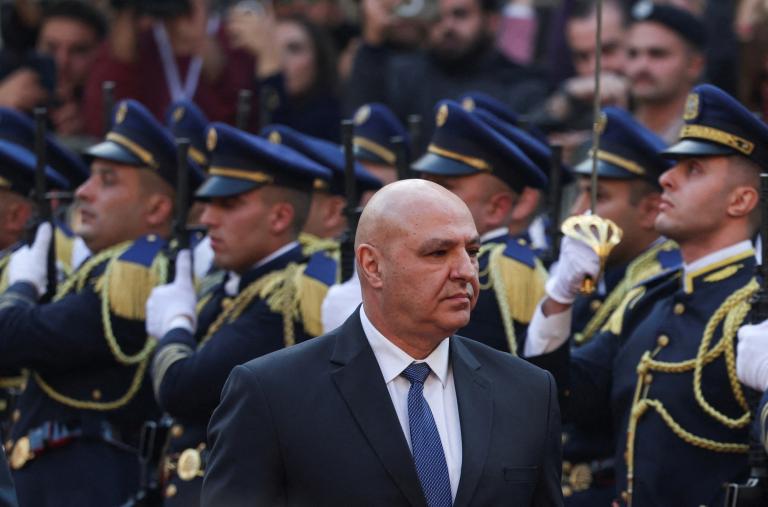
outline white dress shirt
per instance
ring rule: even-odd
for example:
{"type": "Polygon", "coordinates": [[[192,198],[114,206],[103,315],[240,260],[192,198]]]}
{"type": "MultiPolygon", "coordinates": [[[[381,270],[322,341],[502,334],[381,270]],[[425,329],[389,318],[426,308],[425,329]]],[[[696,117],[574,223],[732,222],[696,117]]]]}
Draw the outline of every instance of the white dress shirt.
{"type": "Polygon", "coordinates": [[[452,369],[449,359],[449,338],[444,339],[424,361],[414,359],[384,336],[375,328],[361,307],[360,316],[362,327],[378,363],[408,445],[412,451],[407,400],[411,384],[401,373],[413,362],[426,362],[432,370],[424,384],[423,394],[430,408],[439,434],[447,464],[453,500],[455,500],[459,482],[462,462],[461,431],[457,400],[452,369]]]}
{"type": "Polygon", "coordinates": [[[340,284],[335,284],[330,287],[322,303],[321,310],[321,317],[324,333],[328,333],[343,324],[362,302],[361,288],[359,279],[356,270],[350,279],[340,284]]]}

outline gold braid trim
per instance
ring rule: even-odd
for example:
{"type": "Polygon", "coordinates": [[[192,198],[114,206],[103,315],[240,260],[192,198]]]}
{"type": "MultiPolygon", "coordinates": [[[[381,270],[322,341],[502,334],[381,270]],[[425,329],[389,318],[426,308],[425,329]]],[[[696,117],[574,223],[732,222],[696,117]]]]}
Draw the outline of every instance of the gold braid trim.
{"type": "Polygon", "coordinates": [[[11,252],[3,257],[0,261],[0,271],[2,271],[2,275],[0,275],[0,291],[4,291],[8,288],[9,284],[9,274],[7,268],[10,260],[11,252]]]}
{"type": "MultiPolygon", "coordinates": [[[[33,377],[46,395],[60,403],[77,409],[107,411],[123,407],[132,400],[140,388],[149,362],[149,358],[156,345],[156,340],[148,337],[142,350],[133,356],[126,355],[119,346],[113,331],[111,323],[108,279],[112,264],[131,246],[132,242],[128,241],[107,249],[88,260],[57,291],[54,301],[58,301],[71,292],[82,290],[87,282],[91,272],[105,261],[109,262],[104,274],[96,284],[95,289],[102,299],[102,320],[106,341],[116,360],[125,366],[136,365],[136,371],[126,393],[116,400],[103,402],[86,400],[79,400],[60,393],[44,380],[38,372],[32,372],[33,377]]],[[[168,262],[166,258],[157,254],[150,269],[155,275],[159,283],[163,283],[167,280],[168,262]]]]}
{"type": "Polygon", "coordinates": [[[332,239],[321,238],[308,233],[303,232],[299,234],[298,240],[302,248],[302,254],[307,257],[308,257],[318,252],[327,252],[331,254],[339,250],[339,242],[332,239]]]}
{"type": "Polygon", "coordinates": [[[635,441],[639,420],[649,408],[653,408],[662,418],[672,432],[688,444],[714,452],[727,453],[748,453],[749,445],[743,443],[719,442],[692,434],[677,423],[660,400],[646,398],[652,379],[649,372],[681,373],[693,370],[693,386],[694,396],[698,404],[707,415],[731,429],[743,428],[750,424],[751,412],[745,399],[743,389],[736,375],[734,341],[737,331],[750,309],[750,299],[759,287],[754,277],[744,286],[730,295],[714,313],[705,327],[699,349],[695,358],[677,363],[657,361],[653,359],[665,345],[660,343],[652,353],[647,351],[643,354],[637,368],[637,382],[627,432],[626,460],[627,464],[627,490],[629,497],[627,502],[631,507],[631,498],[633,490],[635,441]],[[703,367],[718,358],[720,354],[724,356],[728,378],[735,399],[746,412],[738,418],[731,418],[720,412],[710,405],[704,397],[701,384],[703,367]],[[722,337],[714,347],[708,348],[716,330],[724,320],[722,337]]]}
{"type": "Polygon", "coordinates": [[[198,349],[204,346],[221,327],[236,320],[245,310],[255,298],[266,299],[271,310],[283,315],[285,339],[286,346],[292,345],[295,341],[293,330],[293,317],[297,314],[293,302],[293,298],[286,297],[295,292],[295,280],[298,272],[299,276],[304,270],[299,271],[299,265],[292,263],[282,270],[273,271],[255,280],[243,289],[219,315],[215,321],[210,325],[199,344],[198,349]],[[285,286],[294,286],[290,290],[286,290],[285,286]]]}
{"type": "Polygon", "coordinates": [[[633,260],[628,266],[624,277],[609,295],[581,332],[575,335],[575,341],[576,345],[582,345],[590,341],[594,336],[604,325],[613,312],[622,302],[632,287],[641,281],[660,272],[662,268],[657,259],[657,254],[663,250],[671,250],[677,246],[673,241],[666,241],[651,248],[633,260]]]}

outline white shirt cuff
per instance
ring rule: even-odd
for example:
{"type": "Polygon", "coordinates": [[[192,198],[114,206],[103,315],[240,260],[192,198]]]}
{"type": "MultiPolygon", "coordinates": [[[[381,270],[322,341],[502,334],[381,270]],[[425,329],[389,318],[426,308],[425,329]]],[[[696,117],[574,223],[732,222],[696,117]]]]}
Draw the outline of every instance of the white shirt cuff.
{"type": "Polygon", "coordinates": [[[540,355],[551,352],[557,349],[567,341],[569,336],[572,318],[572,306],[565,311],[547,316],[543,314],[541,307],[543,300],[537,306],[532,320],[527,329],[527,336],[524,349],[524,353],[525,357],[531,357],[540,355]]]}

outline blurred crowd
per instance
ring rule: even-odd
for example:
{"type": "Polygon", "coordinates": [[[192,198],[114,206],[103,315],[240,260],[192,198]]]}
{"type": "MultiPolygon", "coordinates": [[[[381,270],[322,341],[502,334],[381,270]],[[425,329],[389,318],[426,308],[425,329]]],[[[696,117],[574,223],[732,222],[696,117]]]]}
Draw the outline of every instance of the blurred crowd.
{"type": "MultiPolygon", "coordinates": [[[[71,146],[81,147],[104,133],[105,82],[114,82],[111,100],[134,97],[160,119],[171,102],[187,98],[198,104],[210,120],[236,124],[252,131],[271,122],[283,123],[304,133],[339,142],[339,121],[367,102],[387,104],[404,123],[414,113],[425,120],[423,139],[429,139],[435,102],[476,89],[499,99],[573,153],[588,138],[594,90],[596,16],[594,0],[386,0],[109,0],[19,0],[2,2],[2,50],[0,54],[0,105],[30,112],[40,104],[49,107],[51,128],[71,146]],[[245,89],[251,101],[238,117],[238,99],[245,89]]],[[[689,27],[690,20],[672,21],[672,33],[655,26],[637,27],[647,1],[606,0],[603,13],[601,103],[631,109],[642,123],[671,143],[677,133],[679,112],[693,83],[710,82],[733,94],[756,112],[768,107],[765,82],[768,40],[768,7],[760,0],[668,0],[688,12],[698,25],[689,27]]]]}

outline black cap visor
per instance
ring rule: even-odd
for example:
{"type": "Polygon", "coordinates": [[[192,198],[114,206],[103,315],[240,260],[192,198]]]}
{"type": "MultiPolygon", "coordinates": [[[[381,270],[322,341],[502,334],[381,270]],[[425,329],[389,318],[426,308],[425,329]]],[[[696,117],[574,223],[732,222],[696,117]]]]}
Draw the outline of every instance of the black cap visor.
{"type": "Polygon", "coordinates": [[[219,197],[227,197],[241,194],[260,187],[264,186],[264,183],[260,183],[253,181],[225,176],[212,176],[204,182],[197,191],[195,195],[196,199],[202,200],[206,200],[219,197]]]}
{"type": "Polygon", "coordinates": [[[93,159],[98,158],[129,165],[142,166],[146,165],[141,159],[126,148],[112,141],[104,141],[89,148],[83,153],[88,162],[91,162],[93,159]]]}
{"type": "Polygon", "coordinates": [[[679,141],[662,152],[663,157],[675,160],[688,157],[699,156],[723,156],[741,154],[737,151],[724,145],[703,140],[686,138],[679,141]]]}

